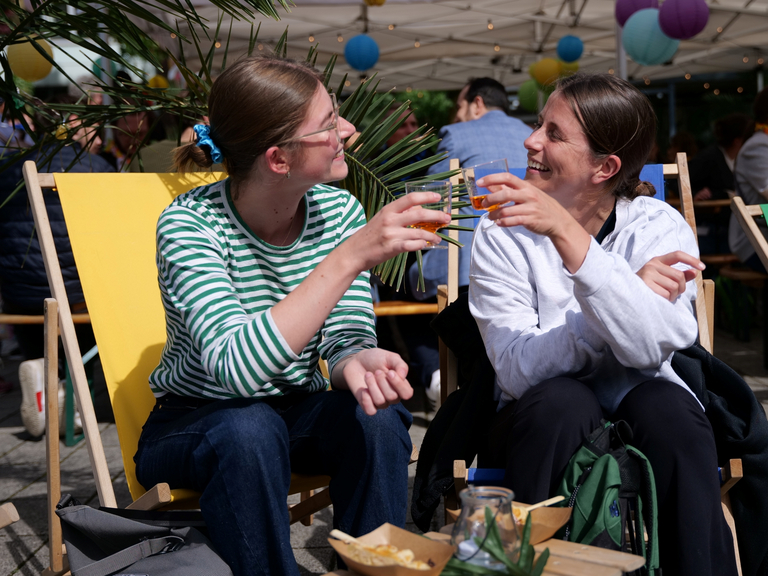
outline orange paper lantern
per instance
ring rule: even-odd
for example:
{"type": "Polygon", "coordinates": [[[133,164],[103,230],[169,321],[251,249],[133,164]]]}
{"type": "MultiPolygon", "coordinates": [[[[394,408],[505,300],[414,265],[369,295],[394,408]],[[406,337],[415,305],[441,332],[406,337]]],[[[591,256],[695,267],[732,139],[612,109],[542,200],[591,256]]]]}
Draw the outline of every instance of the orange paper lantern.
{"type": "MultiPolygon", "coordinates": [[[[51,71],[52,67],[52,63],[39,53],[31,41],[10,45],[7,49],[7,59],[12,70],[15,75],[29,82],[34,82],[45,78],[51,71]]],[[[48,42],[43,39],[36,39],[35,43],[47,53],[52,59],[53,55],[52,49],[48,42]]]]}

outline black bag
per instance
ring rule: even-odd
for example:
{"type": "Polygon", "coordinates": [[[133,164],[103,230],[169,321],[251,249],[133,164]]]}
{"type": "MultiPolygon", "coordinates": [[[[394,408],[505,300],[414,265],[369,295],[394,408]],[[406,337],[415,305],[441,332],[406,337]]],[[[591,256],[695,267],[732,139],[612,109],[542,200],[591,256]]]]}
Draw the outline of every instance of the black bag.
{"type": "Polygon", "coordinates": [[[208,576],[232,576],[231,570],[214,550],[209,540],[194,526],[205,527],[200,512],[177,511],[171,512],[138,511],[103,508],[97,509],[82,505],[68,494],[63,496],[58,504],[56,513],[61,519],[63,539],[66,545],[69,563],[73,576],[186,576],[198,574],[208,576]]]}

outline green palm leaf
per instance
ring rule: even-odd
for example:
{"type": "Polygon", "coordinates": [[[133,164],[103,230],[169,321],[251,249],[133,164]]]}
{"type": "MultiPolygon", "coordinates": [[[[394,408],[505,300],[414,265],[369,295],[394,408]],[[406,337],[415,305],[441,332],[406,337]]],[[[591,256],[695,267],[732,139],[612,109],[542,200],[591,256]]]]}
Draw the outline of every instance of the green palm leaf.
{"type": "MultiPolygon", "coordinates": [[[[198,14],[189,0],[113,0],[107,7],[84,0],[70,0],[65,3],[52,0],[33,1],[34,11],[28,12],[14,0],[0,0],[0,20],[9,25],[11,32],[0,38],[0,67],[3,71],[0,93],[6,103],[6,114],[29,129],[22,112],[38,111],[55,123],[60,123],[71,114],[77,114],[83,126],[114,126],[121,117],[140,111],[165,112],[192,119],[205,115],[207,98],[213,80],[227,65],[234,19],[255,21],[260,15],[279,20],[278,7],[289,10],[289,0],[209,0],[220,12],[216,22],[209,22],[198,14]],[[136,83],[120,83],[98,62],[91,62],[94,69],[101,72],[93,87],[104,92],[109,104],[87,105],[85,94],[76,105],[44,105],[19,89],[2,48],[27,41],[31,38],[34,47],[62,73],[60,65],[48,57],[37,43],[37,39],[45,39],[54,46],[64,39],[131,73],[139,79],[136,83]],[[176,65],[185,81],[186,89],[150,89],[131,60],[132,56],[140,57],[161,69],[162,59],[167,58],[176,65]],[[178,47],[175,54],[164,50],[144,29],[150,24],[176,36],[178,47]],[[220,37],[225,18],[230,18],[229,28],[218,68],[215,63],[222,51],[213,49],[212,40],[220,37]],[[194,70],[187,64],[185,53],[192,51],[200,62],[194,70]],[[108,38],[116,40],[127,51],[117,50],[108,38]]],[[[359,136],[347,152],[349,174],[340,184],[361,201],[368,219],[404,192],[405,182],[443,158],[432,153],[413,163],[415,157],[434,148],[439,140],[426,126],[387,149],[386,142],[404,121],[399,115],[408,109],[407,101],[393,114],[387,114],[394,97],[376,92],[378,84],[374,77],[362,82],[341,104],[341,114],[360,129],[359,136]]],[[[402,254],[374,268],[384,282],[398,286],[403,283],[407,255],[402,254]]],[[[49,155],[72,142],[72,131],[66,131],[61,140],[53,140],[50,135],[33,134],[35,149],[21,151],[21,156],[31,157],[43,149],[49,155]]],[[[287,55],[287,29],[275,46],[274,53],[283,56],[287,55]]],[[[334,55],[323,71],[326,88],[330,82],[336,60],[334,55]]],[[[247,54],[253,53],[260,30],[252,25],[247,54]]],[[[318,46],[312,46],[306,60],[314,66],[318,55],[318,46]]],[[[345,75],[335,92],[340,95],[347,79],[345,75]]],[[[429,178],[446,179],[453,173],[443,173],[429,178]]],[[[9,166],[0,159],[0,171],[9,166]]]]}

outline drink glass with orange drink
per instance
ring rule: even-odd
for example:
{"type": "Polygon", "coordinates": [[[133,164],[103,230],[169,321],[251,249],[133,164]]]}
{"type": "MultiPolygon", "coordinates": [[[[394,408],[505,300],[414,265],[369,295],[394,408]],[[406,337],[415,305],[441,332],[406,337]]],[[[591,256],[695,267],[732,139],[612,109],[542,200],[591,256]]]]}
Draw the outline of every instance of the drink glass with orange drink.
{"type": "Polygon", "coordinates": [[[492,211],[498,208],[500,204],[493,205],[486,208],[482,203],[485,198],[491,192],[486,188],[477,186],[476,181],[486,176],[497,173],[504,173],[509,171],[506,159],[499,159],[469,167],[462,169],[463,178],[468,192],[471,204],[475,210],[483,210],[492,211]]]}
{"type": "MultiPolygon", "coordinates": [[[[440,200],[436,202],[421,204],[422,208],[441,211],[449,214],[451,213],[452,185],[448,179],[444,181],[428,181],[406,182],[405,189],[407,194],[418,192],[435,192],[440,194],[440,200]]],[[[432,222],[422,222],[411,225],[411,227],[426,230],[434,233],[441,228],[445,227],[444,224],[432,222]]],[[[437,245],[429,243],[425,249],[446,249],[447,245],[437,245]]]]}

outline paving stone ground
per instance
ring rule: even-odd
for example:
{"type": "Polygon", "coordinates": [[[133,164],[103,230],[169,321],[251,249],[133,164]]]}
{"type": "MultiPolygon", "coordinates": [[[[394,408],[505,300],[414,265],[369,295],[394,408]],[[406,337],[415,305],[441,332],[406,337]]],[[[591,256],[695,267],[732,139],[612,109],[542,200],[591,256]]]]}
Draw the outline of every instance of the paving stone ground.
{"type": "MultiPolygon", "coordinates": [[[[45,446],[43,440],[33,440],[23,428],[18,410],[21,400],[16,371],[19,360],[7,356],[0,358],[0,376],[15,383],[13,391],[0,395],[0,504],[12,500],[19,513],[21,520],[0,531],[0,576],[20,575],[31,576],[40,574],[48,565],[49,555],[47,545],[45,446]]],[[[722,329],[716,332],[715,353],[745,377],[764,407],[768,407],[768,370],[763,366],[762,333],[755,328],[750,342],[738,342],[722,329]]],[[[324,574],[332,567],[332,551],[326,540],[332,520],[332,510],[326,509],[315,516],[315,522],[310,528],[297,524],[292,527],[291,538],[295,554],[302,573],[307,575],[324,574]]],[[[105,388],[97,381],[95,393],[95,406],[118,504],[123,507],[131,501],[125,481],[117,436],[105,388]]],[[[61,442],[61,462],[62,492],[75,495],[85,503],[97,505],[96,492],[85,447],[82,442],[74,447],[67,447],[61,442]]],[[[409,406],[415,416],[411,434],[414,444],[420,446],[427,424],[421,402],[417,401],[409,406]]],[[[435,529],[443,512],[439,510],[435,517],[435,529]]],[[[410,472],[411,484],[415,468],[412,464],[410,472]]],[[[409,528],[417,532],[409,519],[409,528]]]]}

